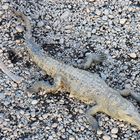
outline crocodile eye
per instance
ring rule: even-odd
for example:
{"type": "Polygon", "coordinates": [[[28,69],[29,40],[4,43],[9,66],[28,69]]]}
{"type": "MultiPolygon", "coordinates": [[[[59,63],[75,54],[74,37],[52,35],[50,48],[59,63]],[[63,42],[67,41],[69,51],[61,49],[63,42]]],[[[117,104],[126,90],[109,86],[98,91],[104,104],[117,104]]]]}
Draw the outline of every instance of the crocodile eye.
{"type": "Polygon", "coordinates": [[[131,114],[127,114],[127,116],[132,117],[132,115],[131,114]]]}

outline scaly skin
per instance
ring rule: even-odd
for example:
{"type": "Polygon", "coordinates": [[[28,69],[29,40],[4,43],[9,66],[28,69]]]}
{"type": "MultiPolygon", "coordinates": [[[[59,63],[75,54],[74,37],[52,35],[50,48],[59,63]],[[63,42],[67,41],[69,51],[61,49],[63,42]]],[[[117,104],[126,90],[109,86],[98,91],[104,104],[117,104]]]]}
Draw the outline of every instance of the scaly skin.
{"type": "Polygon", "coordinates": [[[25,37],[26,47],[32,60],[43,70],[49,75],[53,77],[55,82],[53,86],[51,86],[46,82],[42,82],[44,81],[37,82],[33,85],[32,90],[37,90],[38,88],[42,88],[46,90],[46,92],[51,92],[56,93],[59,91],[66,91],[70,93],[70,97],[73,97],[84,102],[88,104],[96,104],[87,111],[87,114],[90,119],[89,119],[92,123],[92,115],[96,114],[98,112],[102,112],[114,118],[125,121],[132,124],[133,125],[137,126],[138,129],[140,129],[140,115],[137,110],[132,103],[127,100],[121,96],[121,92],[115,90],[109,87],[97,74],[88,72],[84,70],[78,69],[60,62],[46,55],[44,51],[33,41],[31,34],[31,27],[29,23],[29,20],[23,14],[12,9],[12,10],[17,16],[21,16],[26,24],[27,32],[25,37]]]}

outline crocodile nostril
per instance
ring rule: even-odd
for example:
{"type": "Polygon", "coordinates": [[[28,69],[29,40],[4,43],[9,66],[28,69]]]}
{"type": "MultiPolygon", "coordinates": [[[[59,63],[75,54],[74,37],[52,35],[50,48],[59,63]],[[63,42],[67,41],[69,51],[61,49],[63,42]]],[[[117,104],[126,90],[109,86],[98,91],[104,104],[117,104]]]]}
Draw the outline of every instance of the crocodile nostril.
{"type": "Polygon", "coordinates": [[[132,117],[134,117],[130,114],[127,114],[127,116],[132,117]]]}

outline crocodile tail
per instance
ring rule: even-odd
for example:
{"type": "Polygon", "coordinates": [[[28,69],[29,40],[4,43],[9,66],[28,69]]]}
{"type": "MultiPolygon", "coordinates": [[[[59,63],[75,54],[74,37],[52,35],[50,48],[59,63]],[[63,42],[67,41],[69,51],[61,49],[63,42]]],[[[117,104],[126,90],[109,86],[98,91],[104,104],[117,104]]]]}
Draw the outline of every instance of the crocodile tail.
{"type": "Polygon", "coordinates": [[[14,14],[22,19],[25,24],[27,32],[26,30],[26,36],[24,37],[28,38],[31,38],[32,36],[32,31],[31,33],[32,27],[30,21],[23,13],[15,10],[14,8],[10,7],[10,9],[14,14]]]}

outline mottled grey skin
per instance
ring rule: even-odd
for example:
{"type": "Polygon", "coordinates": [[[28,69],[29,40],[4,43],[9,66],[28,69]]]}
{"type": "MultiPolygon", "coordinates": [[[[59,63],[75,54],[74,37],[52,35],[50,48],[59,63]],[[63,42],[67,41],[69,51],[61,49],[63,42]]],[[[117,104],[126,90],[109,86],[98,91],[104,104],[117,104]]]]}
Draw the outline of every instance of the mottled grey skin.
{"type": "Polygon", "coordinates": [[[94,106],[90,108],[87,112],[87,116],[89,117],[89,121],[91,124],[94,120],[92,116],[93,115],[94,115],[98,112],[102,112],[114,118],[125,121],[132,124],[133,125],[137,126],[138,129],[140,129],[140,115],[137,110],[132,103],[127,100],[120,95],[124,92],[121,92],[117,91],[109,87],[98,75],[94,73],[94,74],[84,70],[78,69],[55,60],[47,55],[45,53],[33,40],[31,36],[31,30],[30,26],[29,21],[22,13],[15,11],[14,12],[15,14],[22,17],[23,18],[27,28],[27,32],[25,37],[26,47],[32,60],[43,70],[49,75],[53,77],[54,79],[54,84],[53,86],[49,85],[49,83],[43,81],[37,82],[33,85],[32,89],[36,91],[39,87],[46,90],[46,92],[58,93],[58,91],[66,91],[70,93],[70,97],[73,97],[84,102],[84,103],[91,104],[95,104],[94,106]]]}

